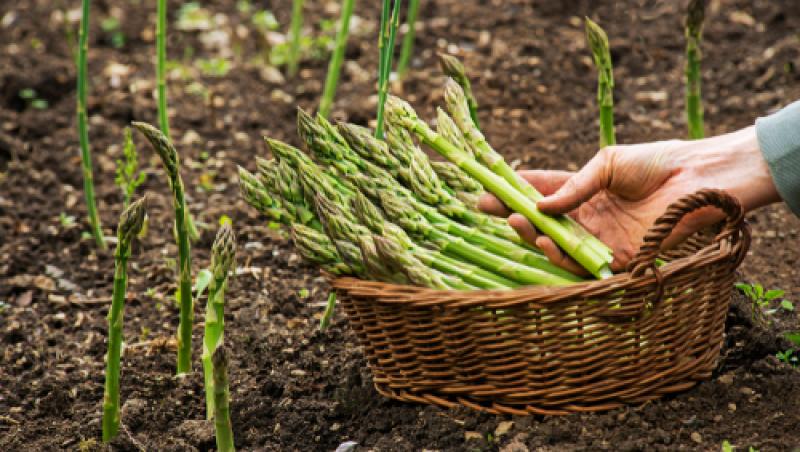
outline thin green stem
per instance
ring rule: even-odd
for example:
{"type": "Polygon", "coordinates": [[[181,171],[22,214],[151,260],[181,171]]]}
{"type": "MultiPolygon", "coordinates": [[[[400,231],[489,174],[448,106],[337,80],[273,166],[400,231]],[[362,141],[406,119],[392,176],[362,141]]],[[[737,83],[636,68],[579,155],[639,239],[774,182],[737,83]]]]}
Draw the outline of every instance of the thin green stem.
{"type": "Polygon", "coordinates": [[[88,40],[90,9],[90,0],[83,0],[81,22],[79,34],[77,93],[77,111],[78,131],[81,155],[84,189],[88,218],[92,234],[98,247],[104,251],[107,247],[96,205],[92,162],[89,144],[87,103],[88,89],[88,40]]]}
{"type": "Polygon", "coordinates": [[[331,292],[328,297],[325,310],[320,320],[319,330],[324,330],[328,327],[333,316],[335,310],[336,300],[337,300],[335,292],[331,292]]]}
{"type": "Polygon", "coordinates": [[[180,317],[177,338],[178,347],[177,374],[187,373],[191,371],[191,351],[192,327],[194,315],[193,308],[191,266],[191,248],[189,239],[188,220],[188,213],[184,193],[184,187],[180,174],[180,164],[178,154],[175,148],[166,136],[162,132],[148,124],[134,121],[133,126],[143,133],[160,157],[164,166],[169,179],[169,184],[173,192],[173,205],[175,213],[175,230],[177,237],[179,256],[179,265],[178,272],[180,317]]]}
{"type": "Polygon", "coordinates": [[[203,345],[203,353],[201,359],[203,367],[206,398],[206,415],[209,420],[214,416],[214,388],[212,356],[213,352],[222,341],[224,330],[224,304],[225,278],[213,278],[209,287],[205,318],[203,345]]]}
{"type": "Polygon", "coordinates": [[[338,32],[336,38],[335,47],[331,57],[326,78],[325,86],[319,108],[319,114],[326,118],[330,113],[339,78],[347,42],[349,30],[349,25],[353,10],[355,1],[353,0],[343,0],[338,32]]]}
{"type": "Polygon", "coordinates": [[[294,76],[297,72],[300,56],[300,49],[301,31],[303,20],[303,0],[293,0],[291,21],[290,25],[289,42],[289,55],[287,63],[287,71],[289,76],[294,76]]]}
{"type": "MultiPolygon", "coordinates": [[[[394,45],[396,33],[399,23],[399,12],[401,0],[394,0],[391,17],[386,26],[381,28],[380,32],[379,47],[380,55],[378,85],[378,104],[377,108],[375,137],[383,138],[383,128],[385,103],[388,93],[391,70],[391,63],[394,51],[394,45]]],[[[385,16],[388,5],[388,1],[384,0],[384,10],[382,15],[385,16]]]]}
{"type": "Polygon", "coordinates": [[[106,359],[106,366],[102,424],[102,439],[106,443],[118,435],[120,421],[119,383],[120,379],[120,362],[122,351],[122,337],[123,309],[127,285],[127,278],[126,269],[129,249],[121,244],[117,251],[118,256],[115,260],[115,269],[112,304],[108,314],[109,330],[108,349],[106,359]]]}
{"type": "Polygon", "coordinates": [[[700,66],[702,58],[701,46],[703,25],[706,4],[706,0],[692,0],[689,4],[686,21],[686,67],[685,71],[686,79],[686,110],[689,139],[699,139],[704,137],[704,116],[701,93],[701,75],[700,66]]]}
{"type": "Polygon", "coordinates": [[[408,29],[404,37],[400,55],[398,61],[397,68],[398,78],[404,78],[408,70],[413,52],[415,37],[415,28],[419,7],[419,0],[409,0],[406,23],[408,29]]]}
{"type": "Polygon", "coordinates": [[[160,129],[168,139],[171,137],[169,123],[167,106],[166,67],[166,45],[167,23],[167,0],[157,0],[157,28],[156,32],[157,64],[156,72],[157,78],[158,110],[159,125],[160,129]]]}
{"type": "Polygon", "coordinates": [[[108,313],[109,335],[106,359],[106,365],[102,422],[102,438],[104,442],[109,442],[118,434],[120,422],[120,397],[119,393],[120,373],[120,363],[122,352],[123,318],[123,311],[127,287],[127,263],[130,256],[131,242],[141,229],[144,221],[145,213],[145,197],[128,206],[121,216],[117,234],[118,244],[115,254],[115,264],[114,281],[111,306],[108,313]]]}
{"type": "Polygon", "coordinates": [[[228,371],[228,360],[223,345],[221,342],[212,354],[214,390],[214,405],[215,409],[214,418],[217,450],[220,452],[231,452],[235,451],[234,441],[229,411],[229,403],[230,397],[228,371]]]}

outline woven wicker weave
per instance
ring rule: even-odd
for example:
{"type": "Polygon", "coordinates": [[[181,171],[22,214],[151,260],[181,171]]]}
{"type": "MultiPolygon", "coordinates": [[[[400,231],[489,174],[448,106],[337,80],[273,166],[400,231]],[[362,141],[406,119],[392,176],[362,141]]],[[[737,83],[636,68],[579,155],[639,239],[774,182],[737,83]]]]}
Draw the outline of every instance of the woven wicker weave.
{"type": "Polygon", "coordinates": [[[676,201],[649,231],[637,256],[632,261],[627,272],[608,279],[558,287],[533,287],[507,291],[445,291],[344,278],[332,281],[353,328],[364,348],[377,391],[394,399],[452,407],[458,404],[492,413],[529,414],[560,414],[611,409],[626,404],[637,404],[688,388],[710,376],[720,351],[726,316],[734,280],[734,271],[748,250],[750,235],[739,203],[724,192],[706,189],[676,201]],[[658,255],[661,242],[686,214],[709,205],[721,209],[727,217],[717,235],[697,234],[672,251],[658,255]],[[666,260],[668,264],[656,267],[656,257],[666,260]]]}

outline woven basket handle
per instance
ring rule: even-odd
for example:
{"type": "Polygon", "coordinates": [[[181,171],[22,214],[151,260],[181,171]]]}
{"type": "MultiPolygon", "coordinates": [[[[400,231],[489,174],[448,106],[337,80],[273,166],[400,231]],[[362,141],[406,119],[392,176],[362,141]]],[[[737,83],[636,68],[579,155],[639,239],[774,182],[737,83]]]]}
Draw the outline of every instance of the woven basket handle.
{"type": "MultiPolygon", "coordinates": [[[[662,243],[685,216],[704,207],[716,207],[723,211],[726,217],[722,230],[717,234],[715,241],[719,241],[729,237],[737,237],[739,233],[743,232],[745,241],[750,238],[744,225],[744,212],[738,200],[725,191],[714,189],[702,189],[694,193],[684,196],[670,205],[665,212],[654,223],[645,236],[639,251],[635,257],[629,262],[627,269],[634,276],[641,276],[648,269],[652,269],[658,278],[659,276],[655,261],[661,250],[662,243]]],[[[745,256],[741,253],[740,260],[745,256]]]]}

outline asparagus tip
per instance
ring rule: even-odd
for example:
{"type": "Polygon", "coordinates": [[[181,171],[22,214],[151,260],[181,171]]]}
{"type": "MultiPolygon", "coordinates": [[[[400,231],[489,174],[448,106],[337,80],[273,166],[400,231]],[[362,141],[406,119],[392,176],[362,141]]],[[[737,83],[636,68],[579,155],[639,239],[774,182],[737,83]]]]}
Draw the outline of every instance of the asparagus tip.
{"type": "Polygon", "coordinates": [[[236,250],[236,240],[234,231],[230,222],[226,222],[220,227],[212,247],[212,255],[211,262],[212,270],[216,278],[223,278],[228,274],[235,258],[236,250]]]}
{"type": "Polygon", "coordinates": [[[687,10],[687,14],[685,24],[687,34],[691,36],[699,36],[701,32],[703,23],[705,16],[705,11],[707,3],[707,0],[690,0],[687,10]]]}
{"type": "Polygon", "coordinates": [[[120,217],[118,233],[120,240],[120,244],[129,244],[134,237],[140,232],[146,215],[146,210],[147,194],[139,199],[131,203],[123,212],[120,217]]]}

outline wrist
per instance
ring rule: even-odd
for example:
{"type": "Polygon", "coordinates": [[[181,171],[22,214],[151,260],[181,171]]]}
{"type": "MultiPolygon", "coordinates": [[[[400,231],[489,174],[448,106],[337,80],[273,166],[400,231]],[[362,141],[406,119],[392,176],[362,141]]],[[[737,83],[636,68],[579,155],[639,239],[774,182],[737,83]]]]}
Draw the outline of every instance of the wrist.
{"type": "Polygon", "coordinates": [[[691,146],[689,159],[694,161],[690,166],[698,177],[699,188],[719,188],[727,191],[739,200],[746,212],[781,200],[772,177],[769,166],[761,151],[755,127],[751,126],[735,132],[714,137],[690,142],[691,146]]]}

